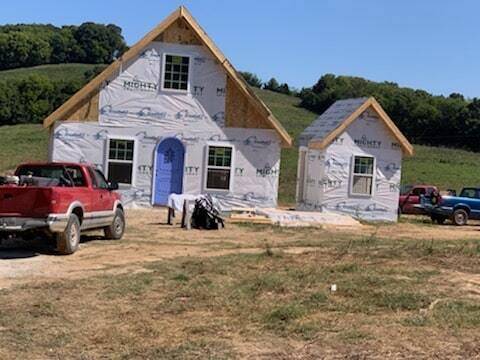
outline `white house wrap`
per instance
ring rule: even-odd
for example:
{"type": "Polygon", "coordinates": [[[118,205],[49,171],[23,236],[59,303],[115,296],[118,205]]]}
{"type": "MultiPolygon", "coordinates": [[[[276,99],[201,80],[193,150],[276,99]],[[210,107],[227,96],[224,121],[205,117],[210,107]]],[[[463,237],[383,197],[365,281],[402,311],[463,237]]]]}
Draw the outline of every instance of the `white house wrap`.
{"type": "Polygon", "coordinates": [[[297,209],[318,211],[327,210],[351,214],[355,217],[367,220],[397,221],[399,189],[401,174],[402,153],[413,154],[411,146],[373,98],[362,98],[338,101],[308,127],[300,136],[297,194],[297,209]]]}
{"type": "Polygon", "coordinates": [[[93,163],[111,180],[119,183],[124,203],[128,206],[166,205],[168,195],[173,193],[214,195],[223,209],[238,206],[275,207],[277,200],[281,146],[289,145],[291,140],[266,107],[248,88],[233,68],[213,44],[186,10],[182,7],[131,49],[71,99],[45,120],[45,126],[51,126],[50,160],[93,163]],[[97,96],[98,102],[92,102],[97,114],[93,119],[77,119],[85,114],[73,111],[77,103],[97,96]],[[238,101],[240,112],[227,113],[227,103],[235,103],[235,96],[243,96],[238,101]],[[164,34],[172,30],[174,35],[164,34]]]}

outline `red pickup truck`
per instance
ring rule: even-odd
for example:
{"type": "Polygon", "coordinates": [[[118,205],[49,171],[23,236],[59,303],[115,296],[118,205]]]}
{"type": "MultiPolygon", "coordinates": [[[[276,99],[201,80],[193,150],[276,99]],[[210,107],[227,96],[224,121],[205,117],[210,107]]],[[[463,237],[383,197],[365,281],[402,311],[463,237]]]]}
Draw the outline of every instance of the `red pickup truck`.
{"type": "Polygon", "coordinates": [[[40,234],[55,237],[58,251],[62,254],[72,254],[78,249],[81,232],[85,230],[104,229],[105,237],[109,239],[120,239],[123,235],[125,227],[125,220],[123,208],[119,194],[114,191],[118,189],[118,184],[107,182],[104,176],[100,171],[89,165],[72,163],[47,163],[43,164],[22,164],[16,170],[14,176],[0,178],[0,211],[0,240],[14,236],[27,237],[40,234]]]}
{"type": "Polygon", "coordinates": [[[408,186],[405,190],[401,192],[399,199],[399,206],[398,211],[399,215],[402,214],[425,214],[425,211],[421,208],[414,206],[420,204],[421,200],[421,196],[429,196],[436,191],[438,194],[438,189],[436,186],[428,185],[416,185],[414,186],[408,186]]]}

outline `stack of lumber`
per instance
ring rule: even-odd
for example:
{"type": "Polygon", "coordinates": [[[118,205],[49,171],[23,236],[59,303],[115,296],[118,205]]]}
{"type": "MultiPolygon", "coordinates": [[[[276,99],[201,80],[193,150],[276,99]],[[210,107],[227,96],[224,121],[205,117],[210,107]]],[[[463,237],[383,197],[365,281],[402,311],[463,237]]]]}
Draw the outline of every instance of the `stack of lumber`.
{"type": "Polygon", "coordinates": [[[266,224],[272,224],[272,221],[266,216],[257,214],[255,208],[232,208],[230,216],[227,220],[227,222],[234,223],[245,223],[266,224]]]}

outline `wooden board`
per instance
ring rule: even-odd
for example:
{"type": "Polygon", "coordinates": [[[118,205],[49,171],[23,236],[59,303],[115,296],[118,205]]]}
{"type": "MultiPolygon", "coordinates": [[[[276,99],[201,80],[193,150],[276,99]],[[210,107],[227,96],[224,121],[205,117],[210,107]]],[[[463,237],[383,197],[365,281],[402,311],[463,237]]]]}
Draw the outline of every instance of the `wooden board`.
{"type": "Polygon", "coordinates": [[[225,124],[227,127],[248,128],[252,128],[273,129],[272,124],[266,121],[266,118],[259,113],[257,109],[252,106],[249,100],[229,76],[227,79],[226,95],[225,110],[225,124]]]}
{"type": "Polygon", "coordinates": [[[154,40],[157,41],[169,43],[174,43],[188,45],[202,45],[199,39],[186,22],[183,18],[179,18],[172,24],[161,34],[154,40]]]}
{"type": "Polygon", "coordinates": [[[98,123],[99,117],[99,91],[86,101],[78,104],[78,106],[73,108],[73,112],[71,114],[67,115],[66,120],[75,121],[97,121],[98,123]]]}
{"type": "Polygon", "coordinates": [[[257,215],[255,216],[239,214],[233,214],[228,218],[225,220],[229,223],[244,223],[265,224],[272,224],[272,221],[268,218],[264,216],[257,215]]]}

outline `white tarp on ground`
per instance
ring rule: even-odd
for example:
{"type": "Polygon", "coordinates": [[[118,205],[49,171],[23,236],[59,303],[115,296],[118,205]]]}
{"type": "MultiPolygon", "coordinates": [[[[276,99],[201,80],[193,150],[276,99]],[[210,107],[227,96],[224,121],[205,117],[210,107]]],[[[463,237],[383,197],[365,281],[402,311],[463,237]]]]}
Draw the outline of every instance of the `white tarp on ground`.
{"type": "Polygon", "coordinates": [[[348,226],[361,226],[361,224],[350,216],[329,211],[318,212],[298,211],[292,211],[276,209],[271,209],[256,209],[256,214],[265,216],[272,220],[272,223],[278,225],[288,227],[322,226],[323,225],[348,226]]]}
{"type": "Polygon", "coordinates": [[[150,206],[154,176],[154,154],[157,144],[163,139],[170,137],[178,138],[185,145],[185,159],[183,181],[183,192],[187,194],[214,194],[222,209],[241,206],[276,206],[280,163],[280,139],[274,130],[238,128],[225,128],[225,109],[226,75],[216,60],[201,46],[173,44],[154,42],[143,51],[140,56],[123,66],[118,76],[110,81],[100,92],[100,112],[99,123],[56,122],[50,156],[52,161],[68,161],[92,163],[107,173],[107,151],[109,139],[121,138],[135,140],[133,171],[133,185],[120,187],[124,202],[130,207],[150,206]],[[230,192],[209,192],[205,191],[207,149],[208,145],[234,145],[231,175],[233,179],[230,192]],[[188,93],[162,90],[162,70],[165,53],[190,57],[190,84],[188,93]]]}
{"type": "Polygon", "coordinates": [[[397,221],[397,213],[401,172],[402,152],[400,146],[377,115],[371,111],[367,110],[324,150],[308,149],[306,159],[306,172],[304,188],[304,199],[296,206],[301,210],[313,210],[318,211],[327,210],[346,213],[365,220],[386,221],[397,221]],[[362,155],[375,157],[375,172],[372,196],[356,196],[351,193],[353,157],[362,155]]]}

